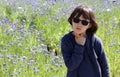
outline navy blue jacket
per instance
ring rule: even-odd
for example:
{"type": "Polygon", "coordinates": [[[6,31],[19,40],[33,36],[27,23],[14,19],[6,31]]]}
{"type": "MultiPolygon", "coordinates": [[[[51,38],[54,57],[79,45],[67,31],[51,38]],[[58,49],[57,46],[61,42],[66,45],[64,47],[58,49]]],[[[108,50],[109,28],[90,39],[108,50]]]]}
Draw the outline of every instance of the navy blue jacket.
{"type": "Polygon", "coordinates": [[[71,31],[70,33],[66,34],[62,39],[61,44],[61,48],[64,61],[67,68],[67,77],[110,77],[109,68],[109,67],[106,55],[104,51],[104,50],[101,40],[95,35],[87,35],[86,40],[86,42],[84,46],[80,45],[75,42],[75,37],[72,33],[71,31]]]}

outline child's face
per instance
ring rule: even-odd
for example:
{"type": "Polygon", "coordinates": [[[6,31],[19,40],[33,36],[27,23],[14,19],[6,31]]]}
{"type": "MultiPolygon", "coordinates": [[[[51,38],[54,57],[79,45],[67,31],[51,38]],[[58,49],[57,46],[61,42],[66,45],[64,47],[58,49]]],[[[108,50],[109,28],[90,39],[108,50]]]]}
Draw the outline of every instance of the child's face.
{"type": "Polygon", "coordinates": [[[73,19],[72,22],[73,27],[73,31],[78,34],[86,34],[86,30],[91,27],[89,21],[90,23],[90,21],[84,18],[82,14],[78,19],[73,19]],[[83,21],[84,20],[86,21],[83,21]]]}

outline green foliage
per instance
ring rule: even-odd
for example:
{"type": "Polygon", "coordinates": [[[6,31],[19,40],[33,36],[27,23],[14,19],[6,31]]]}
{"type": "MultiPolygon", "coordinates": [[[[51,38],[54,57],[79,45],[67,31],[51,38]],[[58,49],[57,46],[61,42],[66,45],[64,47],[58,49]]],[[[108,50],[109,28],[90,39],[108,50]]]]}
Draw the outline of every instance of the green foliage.
{"type": "Polygon", "coordinates": [[[7,18],[11,18],[10,17],[12,14],[12,8],[10,6],[6,6],[5,8],[5,12],[3,13],[5,13],[5,17],[7,18]]]}
{"type": "MultiPolygon", "coordinates": [[[[62,36],[72,30],[72,26],[68,23],[67,19],[69,15],[70,14],[65,11],[68,11],[74,8],[66,8],[69,7],[74,3],[78,4],[77,1],[69,4],[63,3],[64,4],[58,3],[57,5],[53,3],[52,5],[52,2],[49,6],[44,3],[41,7],[45,7],[43,8],[38,8],[33,10],[32,11],[33,7],[27,7],[25,12],[23,7],[19,8],[12,7],[12,5],[0,4],[0,17],[1,15],[0,22],[0,62],[1,60],[0,67],[0,77],[52,77],[65,77],[67,71],[62,58],[60,46],[62,36]],[[61,8],[63,5],[68,7],[65,7],[61,8]]],[[[111,77],[119,77],[120,75],[120,65],[119,67],[120,61],[120,35],[120,15],[119,17],[120,12],[116,6],[111,4],[111,8],[110,9],[106,8],[103,9],[104,6],[101,6],[102,2],[102,1],[89,0],[89,5],[87,1],[81,0],[81,2],[83,2],[88,5],[92,7],[99,7],[95,12],[97,23],[98,21],[99,28],[96,34],[97,35],[102,39],[106,53],[108,57],[111,70],[111,77]],[[93,4],[93,1],[95,5],[90,5],[93,4]]],[[[46,1],[42,0],[41,2],[45,2],[46,1]]]]}

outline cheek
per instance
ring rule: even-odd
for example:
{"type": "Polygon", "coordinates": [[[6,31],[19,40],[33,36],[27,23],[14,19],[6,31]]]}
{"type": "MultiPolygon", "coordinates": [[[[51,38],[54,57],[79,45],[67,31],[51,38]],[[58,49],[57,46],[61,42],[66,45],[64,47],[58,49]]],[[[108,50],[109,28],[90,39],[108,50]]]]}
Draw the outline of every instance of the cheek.
{"type": "Polygon", "coordinates": [[[86,30],[92,27],[90,26],[92,25],[88,25],[87,27],[86,25],[86,30]]]}
{"type": "Polygon", "coordinates": [[[75,29],[76,28],[75,25],[72,25],[72,28],[75,29]]]}
{"type": "Polygon", "coordinates": [[[93,26],[90,24],[89,23],[88,28],[91,28],[93,26]]]}
{"type": "Polygon", "coordinates": [[[76,26],[76,24],[74,23],[72,23],[72,28],[75,28],[76,26]]]}
{"type": "Polygon", "coordinates": [[[90,28],[90,26],[86,26],[85,28],[84,26],[84,30],[86,30],[90,28]]]}

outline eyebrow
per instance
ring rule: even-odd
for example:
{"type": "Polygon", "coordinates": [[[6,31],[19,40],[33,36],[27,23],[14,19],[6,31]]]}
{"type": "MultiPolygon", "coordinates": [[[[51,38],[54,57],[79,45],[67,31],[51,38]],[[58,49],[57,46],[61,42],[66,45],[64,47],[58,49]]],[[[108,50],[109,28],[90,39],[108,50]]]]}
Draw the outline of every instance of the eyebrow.
{"type": "Polygon", "coordinates": [[[79,20],[84,20],[90,22],[90,20],[86,19],[80,19],[79,17],[79,20]]]}

